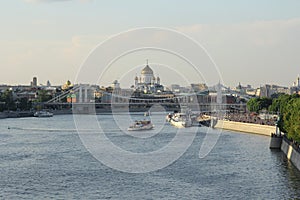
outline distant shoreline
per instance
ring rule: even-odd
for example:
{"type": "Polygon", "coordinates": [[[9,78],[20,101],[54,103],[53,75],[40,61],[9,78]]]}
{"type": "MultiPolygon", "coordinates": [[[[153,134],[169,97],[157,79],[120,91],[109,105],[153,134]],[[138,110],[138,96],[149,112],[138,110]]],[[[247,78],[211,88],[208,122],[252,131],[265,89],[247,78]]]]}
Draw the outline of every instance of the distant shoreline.
{"type": "MultiPolygon", "coordinates": [[[[15,118],[19,118],[34,117],[34,112],[30,111],[7,111],[3,112],[0,112],[0,119],[15,118]]],[[[139,111],[127,111],[111,112],[113,111],[106,109],[97,110],[99,109],[96,110],[96,115],[109,115],[116,114],[120,115],[124,114],[125,116],[128,112],[132,115],[143,115],[144,113],[145,112],[141,110],[139,111]]],[[[49,110],[55,115],[64,115],[83,114],[95,114],[94,112],[84,113],[72,113],[74,112],[70,109],[66,109],[68,110],[49,110]]]]}

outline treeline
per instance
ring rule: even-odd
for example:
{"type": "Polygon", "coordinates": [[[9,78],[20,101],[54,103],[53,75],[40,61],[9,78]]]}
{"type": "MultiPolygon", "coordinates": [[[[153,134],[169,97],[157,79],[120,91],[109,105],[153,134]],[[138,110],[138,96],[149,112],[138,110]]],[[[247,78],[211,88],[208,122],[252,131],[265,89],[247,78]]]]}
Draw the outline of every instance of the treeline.
{"type": "Polygon", "coordinates": [[[36,103],[41,102],[45,102],[51,99],[53,97],[47,93],[48,92],[44,90],[40,90],[36,91],[36,96],[38,97],[34,100],[29,100],[27,97],[17,98],[13,91],[8,89],[1,93],[0,94],[0,112],[7,111],[14,111],[19,110],[23,111],[25,110],[29,110],[33,108],[33,104],[36,103]]]}
{"type": "Polygon", "coordinates": [[[275,113],[279,113],[279,120],[278,125],[281,131],[286,133],[288,138],[296,141],[300,144],[300,96],[297,94],[289,95],[285,94],[281,94],[271,98],[254,98],[250,99],[247,103],[247,107],[249,111],[254,112],[258,112],[264,110],[275,113]]]}

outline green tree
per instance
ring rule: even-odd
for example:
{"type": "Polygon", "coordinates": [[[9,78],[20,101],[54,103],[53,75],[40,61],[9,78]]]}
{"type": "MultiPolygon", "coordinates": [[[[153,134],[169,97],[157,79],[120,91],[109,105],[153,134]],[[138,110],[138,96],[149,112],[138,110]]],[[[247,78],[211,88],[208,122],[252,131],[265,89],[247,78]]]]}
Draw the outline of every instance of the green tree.
{"type": "Polygon", "coordinates": [[[259,99],[259,103],[260,109],[261,111],[263,109],[268,110],[269,107],[272,103],[272,99],[271,98],[263,97],[259,99]]]}
{"type": "Polygon", "coordinates": [[[283,127],[286,132],[288,136],[288,138],[295,140],[298,142],[300,142],[300,98],[292,98],[288,103],[288,104],[285,108],[285,112],[283,118],[284,123],[283,127]]]}
{"type": "Polygon", "coordinates": [[[46,102],[50,100],[51,98],[52,100],[52,95],[48,94],[49,93],[45,90],[39,90],[38,93],[38,97],[37,101],[40,102],[46,102]]]}
{"type": "Polygon", "coordinates": [[[13,93],[12,91],[7,89],[7,90],[2,93],[0,99],[0,101],[4,103],[3,107],[2,105],[3,110],[16,110],[16,105],[13,98],[13,93]]]}
{"type": "Polygon", "coordinates": [[[270,110],[276,111],[280,111],[280,119],[278,123],[278,125],[281,131],[286,133],[288,138],[296,141],[300,143],[300,100],[299,95],[281,95],[276,99],[274,99],[272,105],[270,106],[270,110]]]}
{"type": "Polygon", "coordinates": [[[32,102],[27,99],[29,98],[24,97],[20,99],[19,102],[19,107],[18,105],[19,109],[24,110],[30,110],[32,106],[32,102]]]}
{"type": "Polygon", "coordinates": [[[258,112],[259,110],[258,100],[257,99],[259,98],[251,98],[247,103],[247,109],[251,112],[258,112]]]}
{"type": "Polygon", "coordinates": [[[272,99],[271,98],[261,97],[263,98],[256,97],[258,98],[253,98],[248,101],[247,103],[247,107],[250,112],[258,112],[264,109],[266,109],[267,110],[272,103],[272,99]]]}
{"type": "Polygon", "coordinates": [[[270,113],[271,112],[275,112],[273,113],[277,112],[281,113],[281,110],[282,112],[285,106],[286,106],[288,101],[292,98],[292,96],[287,94],[281,94],[283,95],[279,95],[277,98],[273,99],[273,101],[269,108],[270,113]]]}

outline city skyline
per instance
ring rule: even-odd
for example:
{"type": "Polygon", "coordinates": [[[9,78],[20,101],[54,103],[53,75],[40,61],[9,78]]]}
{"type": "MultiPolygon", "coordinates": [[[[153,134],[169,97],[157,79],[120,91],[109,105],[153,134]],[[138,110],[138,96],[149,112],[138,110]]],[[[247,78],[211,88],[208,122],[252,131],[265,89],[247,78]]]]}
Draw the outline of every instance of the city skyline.
{"type": "MultiPolygon", "coordinates": [[[[259,87],[254,87],[247,83],[243,83],[239,82],[233,86],[227,85],[217,82],[214,84],[208,85],[204,82],[191,82],[190,84],[182,85],[175,82],[170,83],[162,82],[160,76],[156,73],[152,73],[155,77],[154,82],[158,79],[162,86],[167,90],[171,90],[173,86],[182,88],[189,89],[193,88],[193,85],[202,85],[208,87],[207,89],[217,87],[219,83],[226,91],[227,89],[234,90],[241,90],[245,89],[256,90],[268,87],[283,88],[288,90],[294,88],[300,88],[300,76],[297,77],[291,85],[278,85],[275,83],[260,84],[259,87]]],[[[72,82],[68,80],[63,83],[57,84],[52,84],[50,79],[43,83],[39,82],[38,77],[34,76],[30,82],[26,84],[0,84],[0,86],[5,88],[12,87],[18,88],[19,87],[29,87],[36,88],[40,87],[43,88],[47,88],[64,87],[68,84],[75,85],[86,85],[86,83],[82,83],[72,82]]],[[[140,74],[136,72],[136,76],[132,77],[132,81],[130,84],[126,84],[122,85],[122,82],[116,79],[106,84],[87,84],[90,85],[95,85],[106,88],[114,85],[117,83],[119,88],[124,89],[131,89],[135,88],[136,81],[140,82],[141,80],[142,71],[145,66],[141,66],[143,67],[139,69],[140,74]]],[[[281,92],[284,93],[286,92],[281,92]]]]}
{"type": "MultiPolygon", "coordinates": [[[[153,65],[149,64],[147,59],[147,64],[137,66],[127,74],[125,74],[121,79],[121,83],[119,77],[116,79],[111,79],[106,77],[106,79],[103,83],[103,80],[98,83],[86,83],[93,85],[98,85],[102,87],[107,87],[111,85],[116,81],[120,84],[121,88],[132,88],[135,84],[135,79],[141,75],[144,67],[148,66],[152,69],[154,69],[153,75],[160,79],[159,73],[155,72],[160,68],[159,64],[153,65]],[[132,75],[135,74],[135,76],[132,75]]],[[[37,76],[32,76],[28,83],[13,83],[15,84],[0,83],[0,86],[32,86],[36,87],[43,86],[43,87],[48,86],[61,86],[65,84],[70,81],[72,85],[75,84],[87,84],[83,82],[74,82],[71,80],[67,79],[63,82],[54,84],[53,85],[51,79],[49,79],[45,82],[41,82],[37,76]]],[[[290,88],[299,85],[299,80],[300,76],[299,75],[292,80],[291,80],[289,85],[279,85],[275,82],[267,83],[260,83],[259,86],[254,86],[248,83],[244,82],[236,82],[235,85],[227,85],[223,83],[221,84],[231,89],[239,87],[244,87],[256,89],[260,88],[266,85],[271,85],[290,88]]],[[[177,82],[167,82],[162,79],[162,85],[166,87],[170,87],[173,85],[178,85],[181,87],[191,87],[192,84],[205,84],[209,87],[215,87],[221,81],[208,84],[204,81],[203,82],[199,81],[191,82],[187,82],[187,84],[181,84],[177,82]]],[[[169,72],[171,74],[174,72],[169,72]]],[[[176,76],[176,74],[172,74],[176,76]]]]}
{"type": "MultiPolygon", "coordinates": [[[[159,1],[148,2],[130,1],[126,2],[83,1],[20,0],[5,2],[1,14],[1,23],[3,27],[0,51],[0,63],[1,75],[0,84],[28,84],[33,76],[37,76],[40,83],[46,83],[49,79],[53,86],[61,84],[68,80],[74,81],[80,66],[92,50],[99,44],[111,36],[136,27],[165,27],[184,33],[199,42],[207,51],[218,66],[225,85],[233,87],[239,82],[257,87],[264,84],[275,84],[290,87],[300,72],[300,59],[297,53],[300,49],[298,34],[300,30],[300,16],[298,12],[300,5],[298,1],[291,0],[283,2],[279,1],[252,1],[247,3],[233,0],[224,2],[190,1],[186,2],[174,1],[159,2],[159,1]]],[[[153,63],[160,63],[159,56],[143,54],[136,57],[134,61],[126,60],[118,68],[124,68],[131,74],[123,81],[130,85],[134,84],[131,78],[140,70],[146,59],[153,63]]],[[[162,79],[163,83],[176,83],[170,77],[167,70],[152,64],[154,69],[162,79]]],[[[103,80],[105,86],[115,80],[121,79],[120,75],[107,80],[103,80]]],[[[205,78],[210,86],[209,81],[217,83],[218,78],[209,76],[205,78]]],[[[191,82],[204,82],[194,77],[191,82]]],[[[175,70],[178,66],[170,61],[175,70]]],[[[180,85],[184,85],[181,81],[180,85]]]]}

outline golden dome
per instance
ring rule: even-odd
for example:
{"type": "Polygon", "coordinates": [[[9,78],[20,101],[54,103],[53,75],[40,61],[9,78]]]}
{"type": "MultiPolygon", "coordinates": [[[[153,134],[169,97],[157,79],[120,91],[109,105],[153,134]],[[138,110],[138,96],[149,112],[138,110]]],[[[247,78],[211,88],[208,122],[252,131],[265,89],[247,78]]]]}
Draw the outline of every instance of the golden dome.
{"type": "Polygon", "coordinates": [[[141,74],[152,74],[153,76],[153,71],[149,66],[148,64],[142,71],[141,74]]]}

